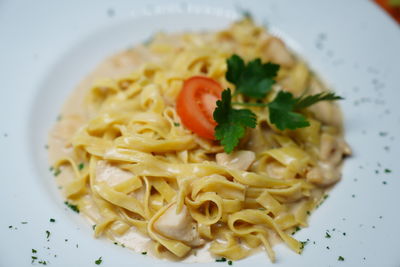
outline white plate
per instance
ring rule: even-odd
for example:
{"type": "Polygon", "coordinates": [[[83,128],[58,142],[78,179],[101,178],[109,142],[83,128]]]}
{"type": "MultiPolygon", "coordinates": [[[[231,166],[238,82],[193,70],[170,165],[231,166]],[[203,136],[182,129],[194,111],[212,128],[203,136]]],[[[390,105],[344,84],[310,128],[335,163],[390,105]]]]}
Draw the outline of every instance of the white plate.
{"type": "MultiPolygon", "coordinates": [[[[186,1],[148,1],[144,3],[128,1],[66,1],[56,3],[50,0],[20,1],[2,0],[0,4],[0,79],[1,90],[0,107],[1,180],[0,195],[1,210],[0,221],[0,266],[31,266],[31,256],[35,256],[53,266],[95,266],[94,261],[102,256],[102,266],[171,266],[175,264],[136,254],[104,240],[93,238],[91,227],[77,215],[65,207],[48,168],[45,146],[48,130],[54,122],[63,101],[76,84],[101,60],[117,51],[143,41],[156,31],[211,30],[221,28],[240,16],[240,10],[248,10],[260,23],[266,23],[312,66],[338,93],[347,99],[341,103],[345,116],[346,138],[354,150],[354,156],[346,161],[342,180],[334,189],[324,204],[311,216],[310,227],[295,234],[301,240],[311,239],[302,255],[296,255],[283,245],[276,246],[278,262],[273,266],[400,266],[400,218],[398,205],[400,201],[399,157],[400,153],[400,92],[400,28],[379,9],[368,1],[281,1],[277,0],[259,1],[186,1]],[[324,237],[328,229],[332,238],[324,237]],[[46,230],[52,233],[47,241],[46,230]],[[56,219],[55,223],[48,222],[50,218],[56,219]],[[344,261],[338,261],[339,256],[344,257],[344,261]],[[385,169],[390,169],[392,173],[385,173],[385,169]]],[[[234,262],[234,266],[257,266],[270,264],[267,256],[261,253],[245,260],[234,262]]],[[[221,266],[227,263],[213,263],[208,265],[221,266]]]]}

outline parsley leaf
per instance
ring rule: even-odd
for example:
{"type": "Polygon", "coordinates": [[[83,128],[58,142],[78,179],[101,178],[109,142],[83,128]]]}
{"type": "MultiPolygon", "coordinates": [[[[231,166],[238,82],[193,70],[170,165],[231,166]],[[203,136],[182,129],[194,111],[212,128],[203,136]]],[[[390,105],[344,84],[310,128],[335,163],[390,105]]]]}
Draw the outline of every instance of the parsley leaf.
{"type": "Polygon", "coordinates": [[[102,257],[98,257],[100,258],[96,260],[95,263],[96,265],[100,265],[102,262],[102,257]]]}
{"type": "Polygon", "coordinates": [[[331,236],[327,231],[325,237],[326,238],[331,238],[331,236]]]}
{"type": "Polygon", "coordinates": [[[271,63],[267,63],[263,64],[260,58],[255,59],[251,61],[246,65],[242,58],[237,55],[233,55],[227,60],[228,68],[226,75],[226,79],[232,83],[236,86],[236,93],[240,93],[246,96],[251,97],[257,99],[262,99],[270,92],[275,81],[273,78],[276,76],[279,69],[279,65],[271,63]]]}
{"type": "Polygon", "coordinates": [[[331,101],[344,99],[342,97],[338,96],[331,92],[323,92],[314,95],[302,96],[298,98],[296,98],[296,102],[293,109],[298,110],[303,109],[308,107],[320,101],[331,101]]]}
{"type": "MultiPolygon", "coordinates": [[[[215,136],[223,146],[226,153],[231,153],[239,142],[240,138],[244,136],[246,127],[255,128],[257,123],[256,116],[250,109],[234,109],[232,105],[250,106],[259,107],[268,107],[270,122],[280,130],[288,129],[292,130],[309,126],[310,124],[305,116],[297,111],[299,111],[321,101],[330,101],[342,99],[341,97],[329,92],[324,92],[317,94],[298,97],[294,97],[290,92],[279,91],[274,100],[268,103],[254,102],[232,102],[231,90],[228,88],[222,92],[222,99],[217,101],[217,106],[213,113],[213,117],[217,124],[215,128],[215,136]]],[[[243,94],[244,96],[258,100],[265,98],[272,89],[272,86],[275,82],[275,78],[279,69],[279,65],[271,63],[262,63],[260,58],[254,59],[246,64],[240,56],[234,54],[226,60],[228,68],[226,74],[226,79],[236,86],[235,94],[243,94]]]]}
{"type": "Polygon", "coordinates": [[[313,95],[303,96],[296,98],[289,92],[279,91],[279,92],[273,101],[268,104],[270,115],[269,114],[271,123],[275,124],[279,130],[283,130],[287,129],[294,130],[294,129],[306,127],[310,125],[305,116],[296,112],[302,109],[306,108],[318,102],[323,101],[331,101],[343,99],[342,97],[338,96],[331,92],[324,92],[317,94],[313,95]]]}
{"type": "Polygon", "coordinates": [[[222,92],[222,99],[217,101],[217,106],[213,114],[214,119],[218,124],[215,129],[215,135],[216,139],[221,141],[221,143],[224,147],[225,153],[231,153],[238,143],[240,138],[244,136],[246,127],[254,128],[256,125],[256,115],[251,111],[247,109],[233,109],[231,102],[231,89],[227,89],[222,92]]]}
{"type": "Polygon", "coordinates": [[[80,163],[78,166],[78,170],[80,170],[84,169],[84,163],[80,163]]]}
{"type": "Polygon", "coordinates": [[[67,201],[66,201],[63,203],[69,207],[69,208],[78,213],[80,212],[79,207],[76,205],[74,205],[70,203],[67,201]]]}
{"type": "Polygon", "coordinates": [[[219,258],[218,260],[218,258],[214,261],[218,262],[225,262],[228,260],[224,257],[219,258]]]}
{"type": "Polygon", "coordinates": [[[306,127],[310,125],[305,116],[301,114],[293,112],[297,102],[296,98],[294,98],[292,94],[288,92],[283,91],[279,91],[278,95],[277,95],[273,101],[268,104],[269,110],[269,116],[271,123],[275,124],[279,130],[289,129],[293,130],[299,128],[306,127]]]}
{"type": "Polygon", "coordinates": [[[51,233],[49,232],[51,231],[46,230],[46,238],[49,239],[51,233]]]}

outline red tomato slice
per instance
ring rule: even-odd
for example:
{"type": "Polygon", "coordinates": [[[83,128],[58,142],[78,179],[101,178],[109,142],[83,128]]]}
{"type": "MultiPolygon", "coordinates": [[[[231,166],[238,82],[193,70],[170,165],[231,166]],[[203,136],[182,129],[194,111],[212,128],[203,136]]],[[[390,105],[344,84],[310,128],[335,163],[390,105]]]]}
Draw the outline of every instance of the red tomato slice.
{"type": "Polygon", "coordinates": [[[183,87],[177,99],[177,112],[180,117],[183,124],[186,127],[203,138],[214,140],[214,130],[216,123],[213,118],[213,113],[215,109],[217,100],[221,98],[221,94],[223,90],[219,83],[210,78],[199,76],[195,76],[188,79],[184,82],[183,87]]]}

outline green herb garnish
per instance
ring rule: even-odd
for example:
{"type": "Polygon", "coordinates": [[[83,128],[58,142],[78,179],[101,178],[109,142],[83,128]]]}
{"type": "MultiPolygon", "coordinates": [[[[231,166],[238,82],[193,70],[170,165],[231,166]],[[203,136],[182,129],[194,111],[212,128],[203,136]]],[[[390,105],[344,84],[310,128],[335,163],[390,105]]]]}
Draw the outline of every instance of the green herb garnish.
{"type": "Polygon", "coordinates": [[[301,244],[300,249],[304,249],[305,245],[309,242],[307,241],[300,241],[301,244]]]}
{"type": "Polygon", "coordinates": [[[296,232],[297,232],[301,230],[302,229],[298,226],[297,225],[292,233],[293,236],[296,232]]]}
{"type": "Polygon", "coordinates": [[[325,237],[326,238],[331,238],[331,236],[327,231],[325,237]]]}
{"type": "Polygon", "coordinates": [[[54,223],[56,220],[52,218],[51,217],[49,221],[54,223]]]}
{"type": "Polygon", "coordinates": [[[95,263],[96,265],[100,265],[102,262],[102,257],[98,257],[100,258],[96,260],[95,263]]]}
{"type": "Polygon", "coordinates": [[[144,255],[147,255],[147,252],[145,251],[140,254],[144,255]]]}
{"type": "Polygon", "coordinates": [[[51,233],[49,232],[51,231],[46,230],[46,238],[49,239],[51,233]]]}
{"type": "Polygon", "coordinates": [[[222,92],[222,99],[217,101],[217,107],[213,114],[214,119],[218,124],[215,129],[215,135],[216,139],[221,141],[221,143],[224,147],[224,149],[227,153],[231,153],[245,133],[245,129],[248,127],[253,128],[256,126],[256,115],[251,111],[247,109],[233,109],[231,102],[231,93],[230,89],[227,89],[222,92]]]}
{"type": "Polygon", "coordinates": [[[76,205],[74,205],[70,203],[67,201],[65,201],[64,204],[66,205],[72,210],[78,213],[80,212],[78,206],[76,205]]]}
{"type": "Polygon", "coordinates": [[[326,92],[308,96],[302,96],[297,98],[293,96],[290,92],[280,91],[279,92],[273,101],[268,104],[270,115],[269,114],[271,123],[275,124],[279,130],[283,130],[288,129],[293,130],[298,128],[302,128],[306,127],[310,125],[306,117],[298,112],[299,111],[321,101],[332,101],[342,99],[340,96],[336,96],[333,92],[326,92]]]}
{"type": "Polygon", "coordinates": [[[232,96],[229,88],[223,91],[221,100],[217,100],[217,106],[213,114],[214,119],[217,123],[215,130],[215,136],[222,144],[226,153],[231,153],[244,135],[246,128],[255,128],[256,124],[256,116],[250,109],[234,109],[231,105],[236,105],[265,108],[268,108],[270,122],[276,126],[279,130],[293,130],[306,127],[310,125],[306,117],[300,111],[320,101],[331,101],[343,99],[331,92],[325,92],[306,96],[294,97],[292,93],[280,90],[271,102],[265,103],[261,102],[272,90],[272,86],[275,82],[275,78],[279,70],[279,65],[271,63],[262,63],[260,58],[251,61],[246,64],[240,56],[236,55],[232,55],[227,61],[228,69],[226,73],[226,79],[236,86],[234,95],[241,94],[250,99],[257,100],[258,102],[232,102],[232,96]]]}
{"type": "Polygon", "coordinates": [[[296,103],[297,102],[291,93],[282,91],[279,92],[273,101],[269,103],[268,108],[269,106],[269,116],[271,123],[275,124],[278,129],[281,130],[289,129],[293,130],[297,128],[301,128],[306,127],[310,125],[305,116],[299,113],[294,112],[296,103]]]}
{"type": "Polygon", "coordinates": [[[262,99],[272,90],[272,86],[275,82],[274,77],[276,76],[279,69],[279,65],[271,63],[262,64],[259,58],[251,61],[246,65],[243,59],[237,55],[232,55],[227,61],[228,69],[226,74],[226,78],[229,82],[233,83],[236,87],[235,94],[240,93],[248,97],[251,97],[257,99],[262,99]]]}
{"type": "Polygon", "coordinates": [[[78,169],[81,170],[84,168],[84,163],[80,163],[78,166],[78,169]]]}
{"type": "Polygon", "coordinates": [[[228,260],[224,257],[221,257],[221,258],[214,260],[217,262],[225,262],[228,260]]]}
{"type": "Polygon", "coordinates": [[[335,93],[329,92],[324,92],[313,95],[303,96],[296,98],[296,102],[294,106],[294,110],[300,110],[308,107],[318,102],[323,101],[329,101],[342,100],[343,98],[334,94],[335,93]]]}
{"type": "Polygon", "coordinates": [[[338,261],[344,261],[344,257],[340,256],[338,257],[338,261]]]}
{"type": "Polygon", "coordinates": [[[54,176],[58,176],[61,172],[61,171],[58,167],[56,170],[55,168],[54,175],[54,176]]]}

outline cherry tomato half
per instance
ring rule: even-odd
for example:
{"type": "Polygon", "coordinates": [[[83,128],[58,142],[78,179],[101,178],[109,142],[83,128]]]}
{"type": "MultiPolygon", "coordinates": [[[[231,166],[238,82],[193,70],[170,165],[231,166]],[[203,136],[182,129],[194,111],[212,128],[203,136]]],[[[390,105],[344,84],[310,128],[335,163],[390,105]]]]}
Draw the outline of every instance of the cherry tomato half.
{"type": "Polygon", "coordinates": [[[195,133],[204,138],[214,140],[214,130],[216,123],[213,118],[213,113],[215,109],[217,100],[221,98],[221,94],[223,90],[219,83],[210,78],[199,76],[195,76],[188,79],[184,82],[183,87],[177,99],[177,112],[181,119],[183,125],[195,133]]]}

